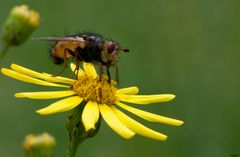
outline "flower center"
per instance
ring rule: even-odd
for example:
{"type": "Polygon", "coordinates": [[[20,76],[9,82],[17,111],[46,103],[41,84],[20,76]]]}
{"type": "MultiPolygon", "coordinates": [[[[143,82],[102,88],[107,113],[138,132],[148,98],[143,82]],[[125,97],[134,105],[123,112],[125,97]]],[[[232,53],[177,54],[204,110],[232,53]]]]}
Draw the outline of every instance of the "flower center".
{"type": "Polygon", "coordinates": [[[74,82],[72,87],[73,91],[77,92],[78,95],[86,101],[93,101],[98,103],[99,104],[113,105],[117,100],[116,93],[117,88],[115,87],[116,83],[117,82],[112,81],[111,83],[108,82],[108,78],[106,75],[102,75],[102,76],[101,80],[98,75],[96,78],[95,78],[88,76],[86,74],[78,78],[78,80],[74,82]]]}

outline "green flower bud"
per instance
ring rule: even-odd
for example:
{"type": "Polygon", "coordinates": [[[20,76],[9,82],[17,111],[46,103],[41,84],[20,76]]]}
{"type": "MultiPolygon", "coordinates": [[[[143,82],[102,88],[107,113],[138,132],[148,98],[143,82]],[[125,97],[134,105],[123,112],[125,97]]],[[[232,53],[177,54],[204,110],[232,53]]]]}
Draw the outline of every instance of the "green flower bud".
{"type": "Polygon", "coordinates": [[[56,144],[54,137],[53,137],[47,133],[44,133],[40,135],[35,135],[31,134],[27,135],[23,144],[24,148],[25,151],[28,157],[52,157],[53,155],[53,149],[56,144]]]}
{"type": "Polygon", "coordinates": [[[39,13],[33,10],[30,10],[28,6],[26,5],[21,5],[19,6],[15,6],[11,11],[9,16],[6,20],[3,26],[2,35],[2,40],[5,42],[9,45],[18,45],[24,42],[40,23],[40,18],[39,13]]]}
{"type": "Polygon", "coordinates": [[[72,113],[69,114],[68,117],[66,125],[69,135],[69,144],[67,153],[67,157],[74,157],[75,155],[79,144],[88,138],[95,136],[97,134],[100,127],[101,121],[101,117],[99,117],[99,119],[95,126],[96,129],[92,129],[87,131],[86,130],[83,124],[82,119],[82,113],[84,108],[86,104],[87,103],[83,102],[75,108],[73,109],[72,113]]]}

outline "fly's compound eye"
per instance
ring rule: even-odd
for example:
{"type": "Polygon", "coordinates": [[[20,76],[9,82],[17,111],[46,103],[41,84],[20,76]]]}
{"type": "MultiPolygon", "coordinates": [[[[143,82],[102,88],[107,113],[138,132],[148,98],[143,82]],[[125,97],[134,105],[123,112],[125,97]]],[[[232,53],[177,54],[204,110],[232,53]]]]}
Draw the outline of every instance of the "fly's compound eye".
{"type": "Polygon", "coordinates": [[[115,44],[111,42],[108,46],[107,49],[108,54],[112,54],[115,50],[116,49],[116,45],[115,44]]]}

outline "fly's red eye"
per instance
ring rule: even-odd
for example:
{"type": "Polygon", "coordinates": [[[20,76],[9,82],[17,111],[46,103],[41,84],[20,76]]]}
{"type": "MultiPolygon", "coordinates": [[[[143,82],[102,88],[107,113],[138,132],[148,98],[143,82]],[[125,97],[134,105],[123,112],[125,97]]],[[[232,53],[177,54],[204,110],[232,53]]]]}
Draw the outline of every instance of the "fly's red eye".
{"type": "Polygon", "coordinates": [[[112,54],[115,50],[116,47],[114,43],[110,43],[108,46],[107,50],[108,54],[112,54]]]}

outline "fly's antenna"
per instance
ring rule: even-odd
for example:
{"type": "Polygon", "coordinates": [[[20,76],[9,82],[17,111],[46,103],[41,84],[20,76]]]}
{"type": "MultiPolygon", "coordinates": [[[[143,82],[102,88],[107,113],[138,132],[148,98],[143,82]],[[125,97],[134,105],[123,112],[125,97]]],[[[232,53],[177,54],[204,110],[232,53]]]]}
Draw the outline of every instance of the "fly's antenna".
{"type": "Polygon", "coordinates": [[[122,52],[127,52],[131,51],[127,48],[121,48],[118,50],[124,51],[122,52]]]}

